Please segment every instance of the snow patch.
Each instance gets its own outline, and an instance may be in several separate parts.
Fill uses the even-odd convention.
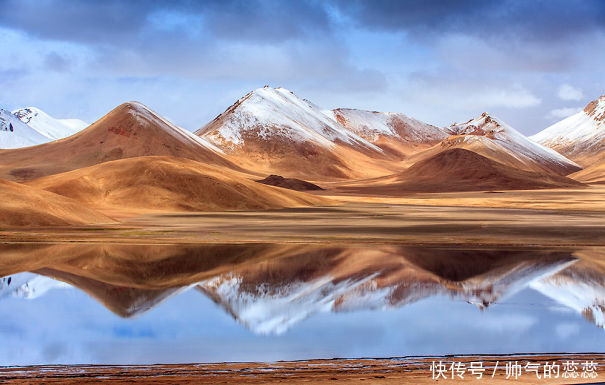
[[[88,126],[87,122],[77,119],[57,119],[52,117],[36,107],[26,107],[12,112],[15,116],[35,130],[50,140],[55,140],[64,138],[72,135],[80,131]]]
[[[237,275],[228,274],[204,281],[199,284],[204,290],[212,293],[220,299],[221,303],[240,322],[254,332],[260,334],[282,334],[295,324],[315,313],[333,311],[337,300],[340,296],[374,278],[376,273],[360,279],[347,279],[334,284],[332,276],[326,276],[307,282],[294,282],[275,288],[263,283],[257,285],[254,294],[241,288],[243,278]]]
[[[588,151],[594,148],[600,147],[605,139],[605,94],[598,99],[590,103],[585,109],[554,124],[548,127],[542,131],[530,137],[530,139],[543,145],[551,147],[566,146],[570,147],[570,152]]]
[[[0,109],[0,149],[10,149],[33,146],[47,142],[49,139],[18,119],[15,115],[4,109]]]
[[[374,143],[382,136],[398,138],[411,142],[416,143],[437,142],[446,138],[448,134],[442,129],[409,117],[401,113],[369,111],[352,109],[338,109],[330,111],[323,112],[340,123],[353,132],[363,138]]]
[[[196,135],[189,131],[178,126],[167,120],[163,117],[150,109],[146,106],[139,102],[131,102],[127,103],[129,108],[127,112],[137,119],[138,122],[144,125],[148,125],[160,121],[163,125],[166,132],[175,137],[181,140],[184,139],[187,141],[219,153],[224,153],[222,150],[207,140]]]

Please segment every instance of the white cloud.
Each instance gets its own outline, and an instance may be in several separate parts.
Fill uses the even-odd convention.
[[[576,87],[574,87],[568,84],[564,84],[560,87],[559,88],[558,93],[558,97],[563,100],[573,100],[575,101],[580,100],[583,98],[583,94],[582,90]]]
[[[547,119],[551,119],[555,118],[560,119],[566,118],[582,110],[582,107],[566,107],[568,108],[564,108],[554,109],[548,112],[549,113],[545,116]]]
[[[452,80],[438,76],[417,76],[407,88],[414,98],[433,106],[443,104],[460,109],[491,109],[497,107],[512,108],[514,109],[532,107],[540,104],[543,101],[530,90],[519,84],[505,84],[502,80],[495,81],[491,80],[463,78]]]
[[[522,108],[535,106],[541,103],[541,99],[537,97],[527,89],[519,86],[515,86],[509,89],[502,89],[490,90],[478,97],[478,102],[482,101],[486,106],[495,107],[499,106],[513,108]]]

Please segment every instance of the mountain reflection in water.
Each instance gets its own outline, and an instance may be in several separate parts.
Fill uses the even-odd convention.
[[[36,298],[56,287],[73,286],[85,292],[118,316],[127,318],[141,315],[170,297],[193,288],[206,295],[248,329],[259,334],[280,334],[317,312],[345,312],[399,308],[431,296],[445,296],[453,300],[463,300],[485,310],[492,304],[502,301],[529,287],[579,314],[603,329],[605,308],[605,268],[597,251],[547,250],[535,248],[503,249],[467,249],[381,245],[354,247],[282,244],[144,245],[88,245],[45,245],[3,246],[0,267],[0,297]]]

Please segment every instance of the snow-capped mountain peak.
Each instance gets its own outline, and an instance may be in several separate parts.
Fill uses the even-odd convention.
[[[589,158],[592,156],[599,156],[605,149],[605,95],[602,96],[588,104],[583,110],[552,125],[531,137],[533,141],[554,149],[565,155],[575,159]]]
[[[509,125],[502,120],[485,112],[478,117],[461,124],[455,123],[450,126],[449,130],[452,135],[463,136],[478,136],[490,139],[492,143],[498,145],[504,149],[512,156],[524,162],[529,161],[539,164],[548,165],[553,170],[558,169],[565,174],[580,170],[582,167],[555,151],[531,140]]]
[[[409,117],[401,113],[369,111],[363,110],[339,108],[331,111],[325,111],[325,113],[336,121],[356,134],[369,141],[375,144],[382,137],[403,139],[403,140],[414,143],[435,143],[446,138],[447,134],[445,130],[417,120]]]
[[[252,91],[241,98],[214,120],[196,132],[200,136],[204,137],[216,144],[228,148],[242,146],[247,139],[253,138],[263,141],[277,140],[295,142],[311,142],[326,148],[331,148],[338,142],[372,149],[376,151],[382,151],[378,147],[340,125],[334,118],[326,115],[322,109],[310,102],[297,96],[292,92],[284,88],[274,88],[266,86]]]
[[[493,116],[486,112],[483,112],[479,117],[471,119],[465,123],[457,124],[456,122],[449,127],[450,132],[455,135],[473,135],[486,136],[492,138],[503,139],[507,139],[507,134],[512,134],[522,136],[518,131],[498,118]]]
[[[24,123],[28,125],[45,137],[51,140],[61,139],[72,135],[88,126],[87,122],[77,119],[57,119],[52,117],[43,111],[35,107],[26,107],[11,112]]]
[[[20,120],[14,115],[8,111],[0,108],[0,148],[5,149],[12,149],[16,148],[34,146],[48,141],[48,138],[44,136]]]

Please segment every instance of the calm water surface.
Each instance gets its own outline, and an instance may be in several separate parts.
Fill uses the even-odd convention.
[[[0,365],[97,363],[124,364],[280,360],[341,357],[377,357],[466,353],[563,352],[604,352],[605,275],[597,254],[573,250],[551,250],[529,249],[504,250],[452,249],[382,245],[360,247],[291,245],[239,245],[131,247],[105,245],[88,248],[71,248],[64,246],[0,250],[2,277],[0,281]]]

